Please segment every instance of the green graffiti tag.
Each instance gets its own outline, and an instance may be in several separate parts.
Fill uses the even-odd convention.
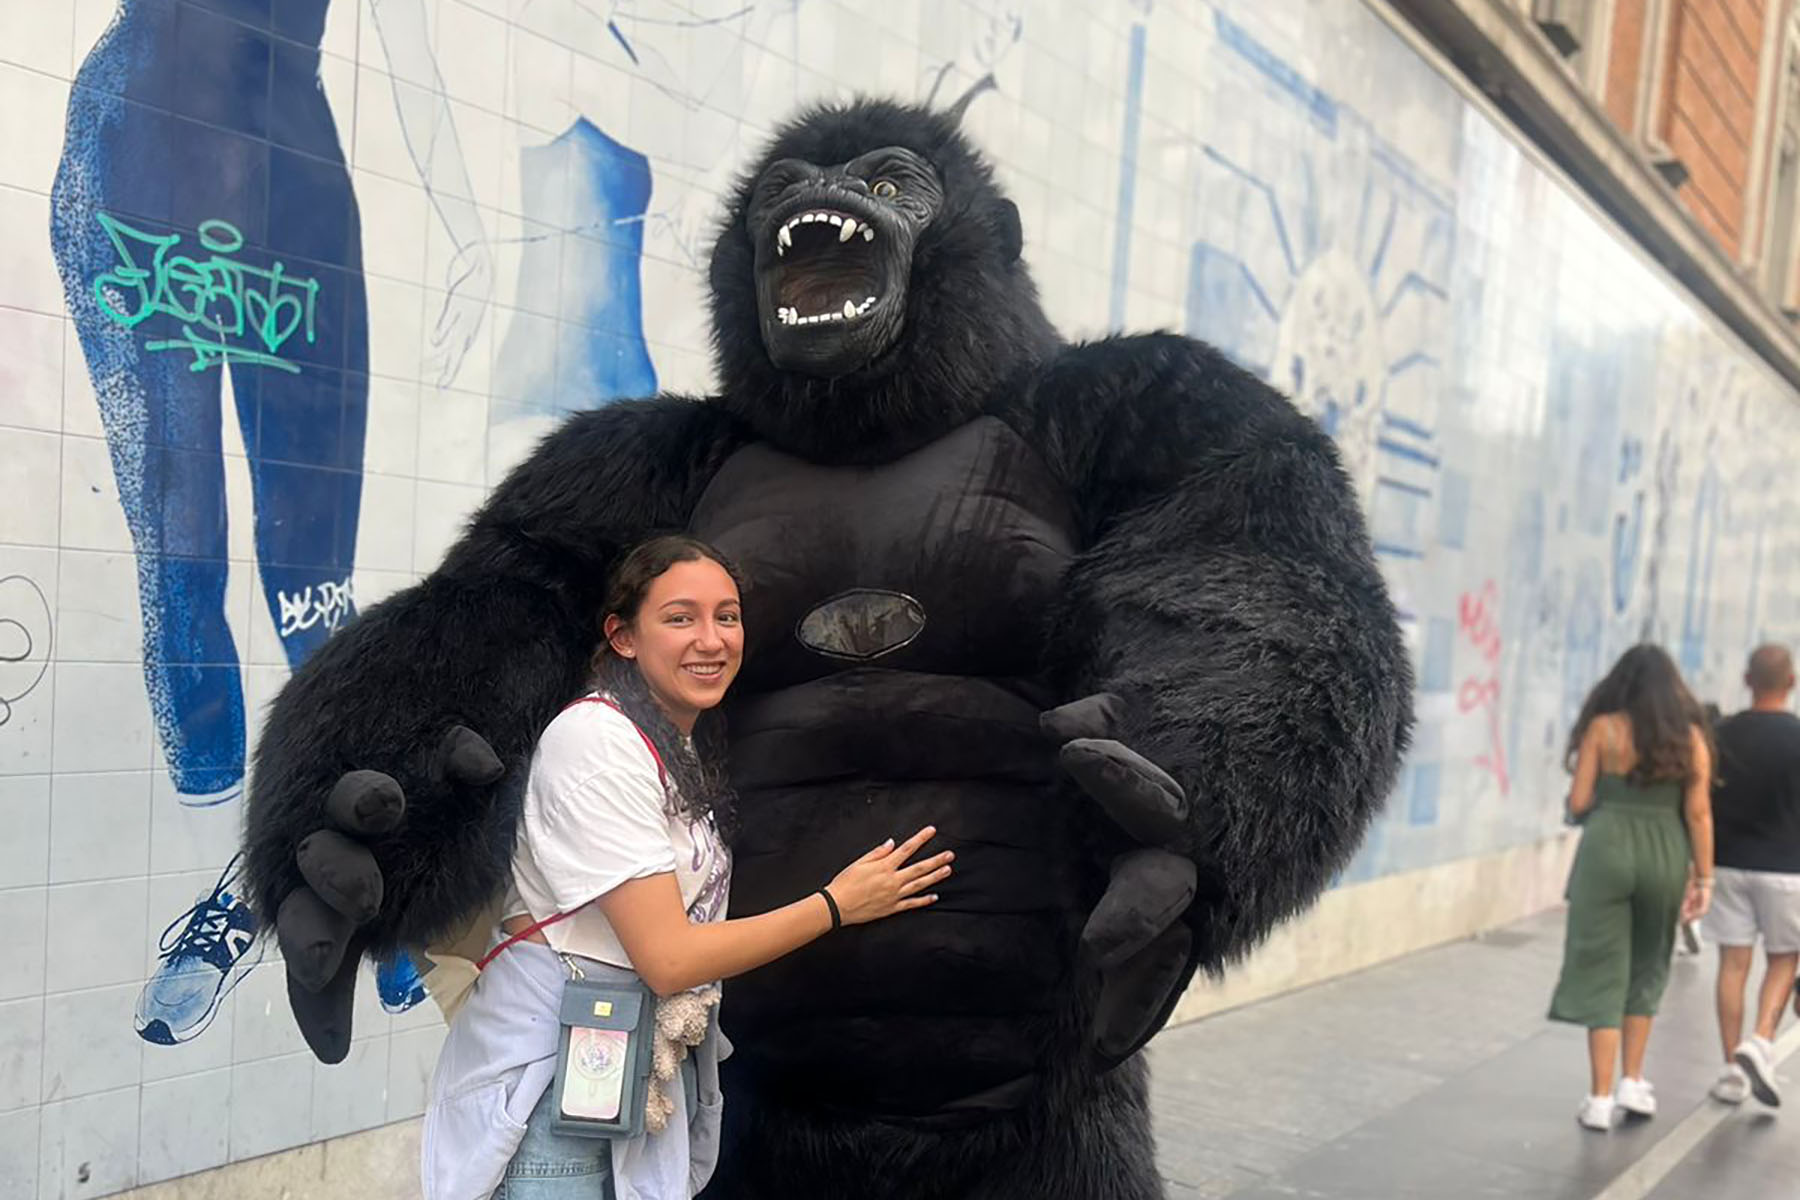
[[[226,220],[208,220],[198,227],[199,242],[208,255],[199,258],[177,252],[182,239],[179,233],[159,234],[143,231],[101,211],[94,215],[117,251],[118,263],[93,279],[93,292],[101,310],[112,321],[131,330],[155,314],[169,315],[182,323],[181,337],[144,342],[146,351],[191,351],[190,370],[197,372],[230,363],[243,363],[300,373],[300,366],[280,356],[281,348],[299,332],[310,345],[315,339],[314,316],[320,285],[316,279],[289,276],[279,260],[266,269],[230,257],[243,247],[243,234]]]

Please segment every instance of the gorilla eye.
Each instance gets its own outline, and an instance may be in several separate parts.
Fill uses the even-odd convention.
[[[891,181],[883,179],[875,182],[872,186],[871,190],[874,195],[885,199],[897,196],[899,191],[898,187]]]

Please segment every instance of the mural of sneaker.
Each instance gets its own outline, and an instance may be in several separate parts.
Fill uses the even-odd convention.
[[[242,854],[232,858],[209,893],[198,897],[195,904],[171,922],[160,939],[161,963],[140,994],[133,1019],[136,1031],[143,1040],[160,1045],[176,1045],[194,1038],[209,1026],[225,997],[263,956],[256,917],[235,890]]]
[[[377,968],[377,986],[382,1007],[389,1013],[396,1014],[404,1012],[424,1001],[428,994],[413,956],[402,948],[380,962]]]

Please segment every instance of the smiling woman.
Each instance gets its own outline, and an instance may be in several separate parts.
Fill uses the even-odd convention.
[[[723,919],[732,860],[720,832],[729,826],[733,795],[724,777],[718,722],[709,718],[737,674],[744,650],[742,601],[736,576],[716,550],[688,536],[653,537],[625,555],[612,574],[590,692],[562,710],[544,731],[532,755],[498,942],[483,956],[473,994],[454,1019],[432,1082],[421,1151],[425,1197],[689,1196],[707,1182],[716,1155],[722,1098],[718,1082],[718,981],[765,964],[836,929],[933,903],[931,888],[950,875],[950,852],[908,862],[936,833],[929,825],[897,848],[891,839],[858,858],[823,888],[773,911],[735,921]],[[600,1017],[599,993],[623,1012],[654,1012],[654,1020],[597,1027],[570,1019],[577,1008]],[[636,1048],[646,1037],[655,1043],[648,1056]]]

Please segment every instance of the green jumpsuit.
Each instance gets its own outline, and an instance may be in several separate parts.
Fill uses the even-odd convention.
[[[1682,810],[1683,786],[1678,780],[1639,785],[1620,774],[1602,774],[1596,781],[1595,805],[1585,825],[1567,891],[1569,906],[1562,972],[1551,1003],[1549,1018],[1596,1028],[1618,1028],[1624,1016],[1654,1016],[1667,981],[1673,941],[1687,880],[1691,848]]]

